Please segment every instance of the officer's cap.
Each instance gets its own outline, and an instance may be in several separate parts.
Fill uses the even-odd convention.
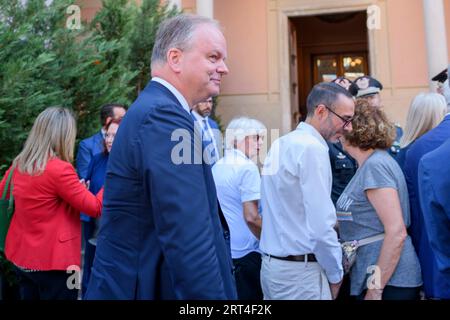
[[[356,97],[361,97],[368,96],[370,95],[379,93],[383,88],[382,84],[379,81],[372,77],[368,76],[361,76],[363,77],[358,77],[354,82],[357,87],[357,92]]]
[[[448,71],[449,70],[445,69],[436,75],[430,80],[435,81],[442,83],[443,83],[447,80],[448,76]]]
[[[342,77],[338,77],[331,81],[331,82],[335,83],[339,85],[348,91],[352,96],[356,96],[357,92],[358,92],[358,88],[355,84],[354,82],[347,78],[340,76]]]

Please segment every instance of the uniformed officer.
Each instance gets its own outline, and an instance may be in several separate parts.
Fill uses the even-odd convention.
[[[445,84],[447,79],[448,79],[448,71],[449,70],[445,69],[431,79],[433,81],[437,81],[437,87],[438,85],[437,91],[438,93],[443,94],[444,84]]]
[[[332,192],[331,197],[334,204],[336,204],[336,202],[343,191],[352,178],[356,171],[357,167],[357,162],[343,149],[342,144],[338,141],[334,142],[328,142],[330,160],[333,180],[332,181]],[[350,80],[344,77],[338,77],[332,81],[348,90],[354,97],[358,90],[355,84]]]
[[[372,107],[381,107],[382,105],[380,93],[383,88],[382,84],[376,79],[367,75],[356,78],[354,82],[357,87],[356,99],[366,99]],[[400,140],[403,134],[403,130],[398,123],[394,123],[396,130],[396,137],[394,141],[392,146],[387,150],[394,158],[400,150]]]
[[[333,142],[328,142],[330,162],[332,171],[332,188],[331,199],[335,205],[341,194],[356,172],[357,168],[357,161],[349,155],[343,148],[341,143],[339,141]],[[358,91],[358,87],[350,80],[344,77],[339,77],[331,81],[341,86],[350,92],[353,97],[355,97]],[[350,281],[349,274],[344,276],[344,278],[337,300],[345,301],[350,299]]]

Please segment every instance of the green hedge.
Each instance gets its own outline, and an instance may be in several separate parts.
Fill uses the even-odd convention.
[[[150,59],[156,31],[162,20],[179,13],[176,9],[161,5],[159,0],[144,0],[141,6],[137,8],[134,1],[122,0],[103,0],[103,6],[90,25],[82,24],[81,30],[72,30],[66,27],[66,23],[71,14],[67,15],[66,10],[75,1],[63,0],[55,0],[48,6],[45,0],[0,0],[0,175],[4,173],[20,150],[37,115],[48,106],[59,105],[65,106],[73,110],[78,120],[78,140],[91,135],[100,128],[99,109],[101,105],[108,102],[131,103],[150,78]]]

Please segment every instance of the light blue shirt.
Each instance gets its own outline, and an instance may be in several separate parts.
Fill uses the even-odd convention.
[[[212,168],[214,180],[216,186],[218,199],[223,212],[230,229],[230,236],[232,259],[238,259],[254,251],[259,251],[259,242],[250,230],[245,220],[243,210],[243,203],[260,199],[260,191],[261,179],[257,166],[239,150],[233,149],[225,151],[225,156],[218,161]]]
[[[204,140],[207,144],[209,142],[213,144],[213,150],[210,150],[212,154],[212,164],[214,164],[218,159],[220,155],[215,136],[211,127],[208,120],[208,117],[203,117],[198,113],[196,111],[192,111],[192,113],[196,121],[200,126],[203,132],[207,132],[204,136]],[[211,139],[209,141],[205,141],[209,139]]]

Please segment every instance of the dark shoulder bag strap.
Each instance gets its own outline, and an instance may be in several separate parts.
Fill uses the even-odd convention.
[[[14,168],[11,168],[7,179],[5,185],[2,196],[1,200],[6,200],[6,196],[9,189],[11,189],[10,195],[10,199],[12,198],[12,194],[13,184],[11,180],[12,180],[13,172],[14,172]],[[11,183],[11,188],[9,188],[9,187]]]

